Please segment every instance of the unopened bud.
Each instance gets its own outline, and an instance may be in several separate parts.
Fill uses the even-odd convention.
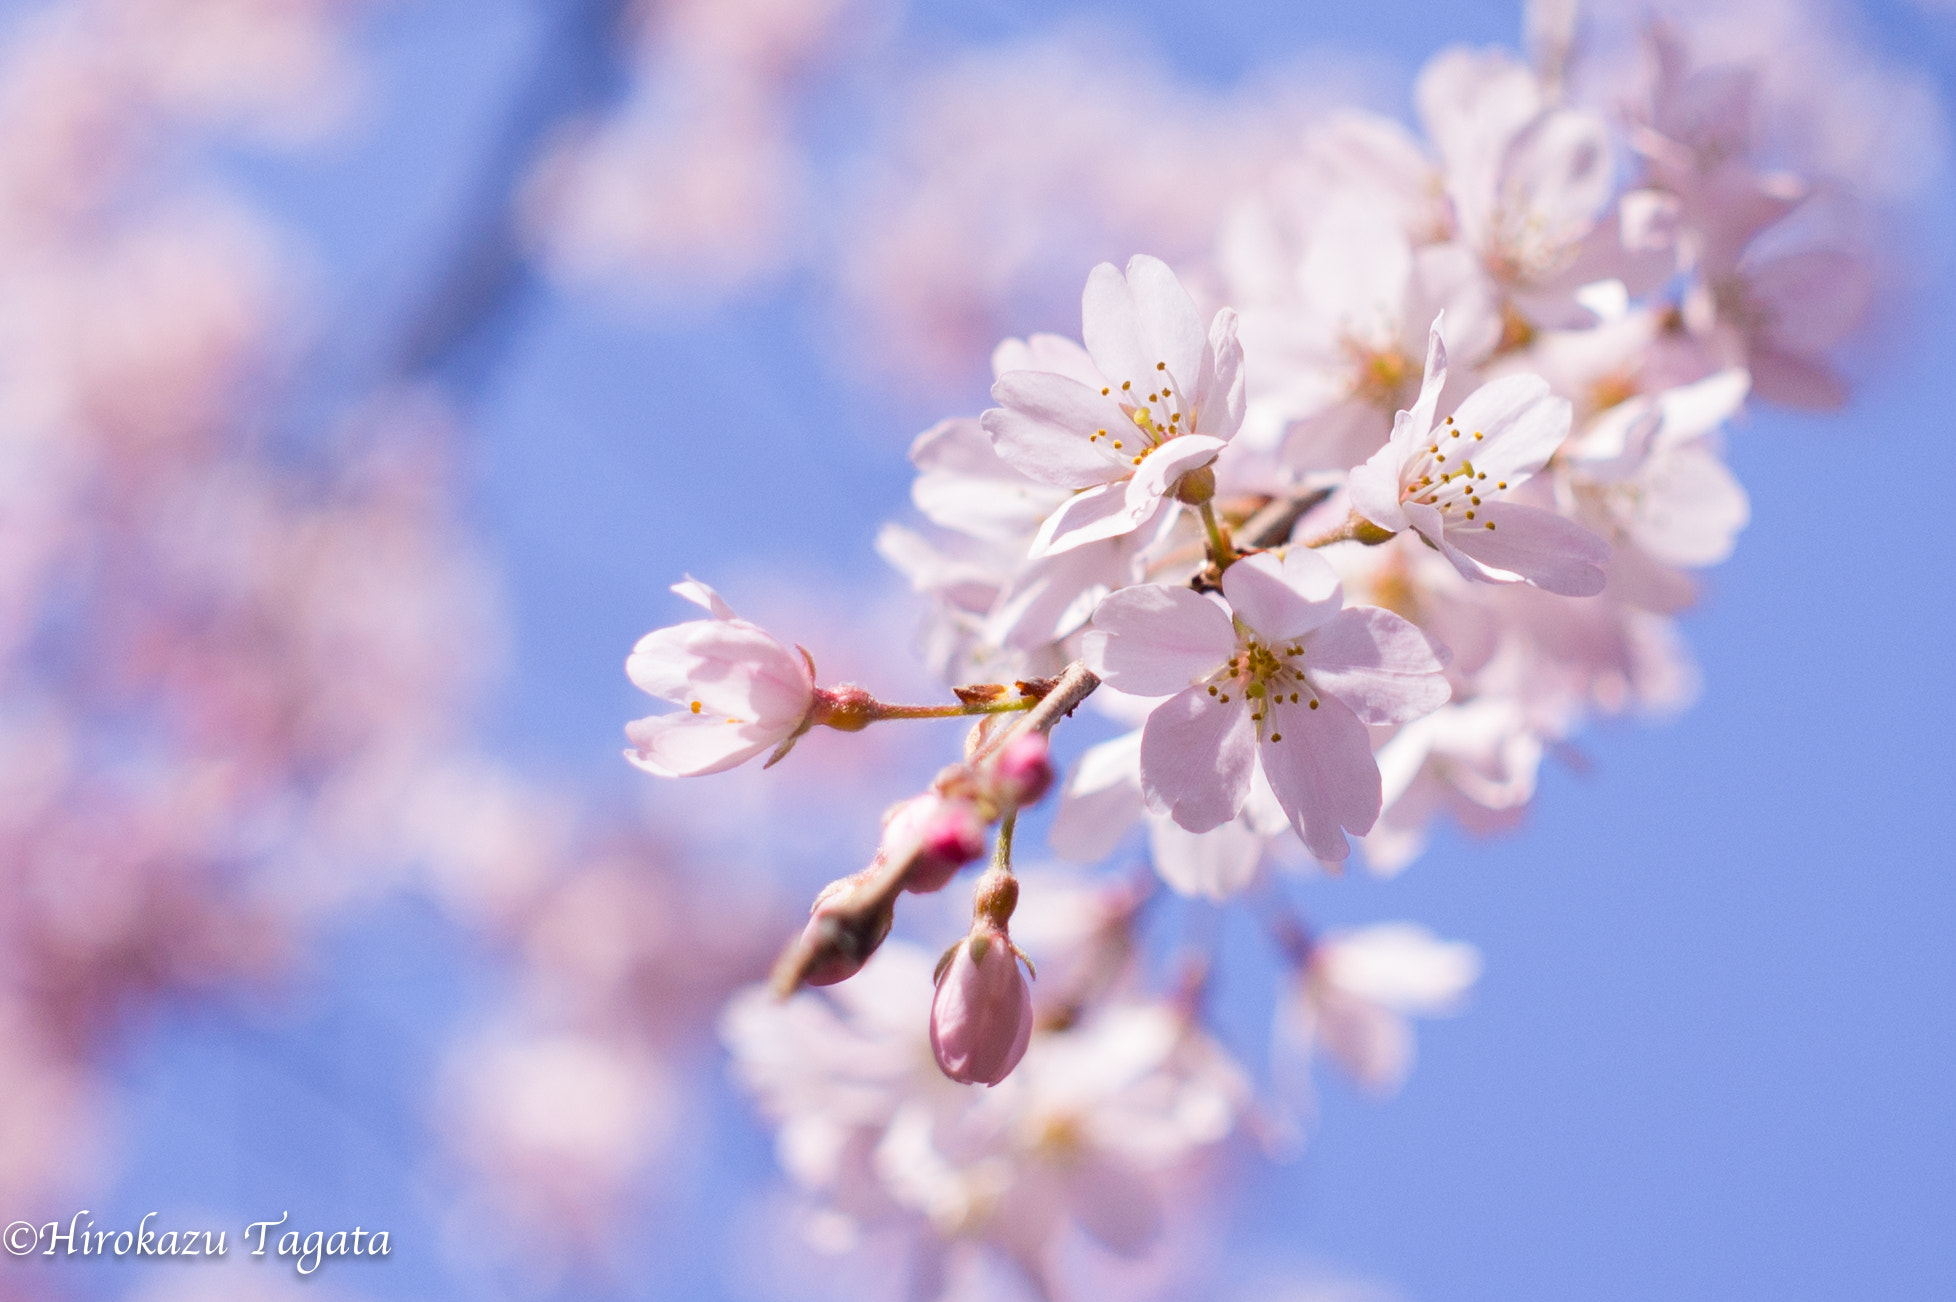
[[[940,968],[930,1021],[930,1040],[941,1071],[955,1081],[996,1085],[1016,1067],[1027,1050],[1034,1020],[1029,986],[1006,930],[981,922],[956,945]]]
[[[1011,740],[1000,752],[992,767],[992,773],[1000,802],[1015,807],[1034,804],[1048,791],[1055,777],[1049,754],[1049,741],[1043,733],[1025,732]]]
[[[901,804],[886,822],[881,853],[890,862],[907,862],[911,865],[904,878],[904,889],[916,893],[930,893],[940,889],[965,865],[984,855],[986,847],[986,822],[972,802],[928,793]]]
[[[855,893],[864,873],[830,883],[817,897],[803,935],[803,944],[814,956],[803,980],[809,985],[824,986],[838,983],[857,974],[891,931],[894,909],[888,904],[870,913],[855,907]]]

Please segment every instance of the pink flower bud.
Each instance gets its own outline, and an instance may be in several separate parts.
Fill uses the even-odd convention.
[[[886,822],[881,851],[888,861],[907,861],[912,864],[904,880],[904,890],[926,894],[941,889],[960,868],[983,855],[986,849],[986,822],[970,801],[929,794],[918,796],[898,807]]]
[[[1010,805],[1021,806],[1036,803],[1047,792],[1054,778],[1047,737],[1043,733],[1029,732],[1016,737],[1004,747],[994,762],[992,772],[1000,800]]]
[[[871,915],[860,908],[854,897],[855,889],[866,874],[861,873],[830,883],[818,896],[804,931],[804,941],[814,947],[817,957],[804,980],[811,986],[833,985],[854,976],[874,953],[890,930],[894,911],[887,906]]]
[[[954,948],[940,972],[931,1014],[930,1039],[939,1067],[951,1079],[965,1083],[998,1084],[1018,1065],[1028,1046],[1034,1020],[1029,987],[1007,932],[982,921]]]

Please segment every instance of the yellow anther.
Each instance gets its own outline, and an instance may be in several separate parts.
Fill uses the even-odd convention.
[[[1314,697],[1309,703],[1309,708],[1314,710],[1319,708],[1319,701]]]
[[[1112,446],[1117,450],[1123,448],[1123,443],[1119,440],[1114,440]]]
[[[1460,432],[1457,430],[1453,430],[1451,433],[1451,437],[1456,438],[1460,437]]]
[[[696,715],[702,712],[702,702],[696,700],[690,703],[690,711]]]
[[[1273,733],[1270,739],[1274,742],[1280,742],[1283,736],[1279,733]]]
[[[1131,382],[1123,382],[1121,387],[1123,391],[1131,390],[1132,387]]]
[[[1104,396],[1108,396],[1112,390],[1108,387],[1103,387],[1101,392]]]
[[[1490,531],[1494,531],[1496,527],[1493,522],[1487,522],[1484,527]]]
[[[1142,464],[1144,457],[1142,456],[1136,456],[1132,458],[1132,464],[1138,466]]]
[[[1477,440],[1481,440],[1484,436],[1482,432],[1476,432],[1473,437]]]
[[[1498,489],[1504,489],[1508,486],[1506,481],[1500,481],[1496,484]]]
[[[1165,371],[1165,361],[1157,362],[1157,371]]]
[[[1469,509],[1466,513],[1466,517],[1469,521],[1475,518],[1475,512]]]

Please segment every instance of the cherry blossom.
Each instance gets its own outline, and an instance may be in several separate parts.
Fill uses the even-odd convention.
[[[806,728],[815,705],[813,669],[805,653],[786,646],[750,622],[739,618],[714,590],[690,578],[672,587],[674,592],[710,612],[711,618],[660,629],[644,636],[634,648],[625,668],[633,682],[649,694],[685,707],[680,712],[636,720],[626,729],[633,746],[625,758],[646,771],[662,777],[691,776],[720,772],[784,745]]]
[[[1205,333],[1193,301],[1166,264],[1138,254],[1123,272],[1104,262],[1091,272],[1083,300],[1084,351],[1055,341],[1048,347],[1048,369],[1005,371],[991,393],[1002,406],[986,411],[982,421],[1002,459],[1031,478],[1076,492],[1045,521],[1031,548],[1033,558],[1132,532],[1148,522],[1176,493],[1197,502],[1208,492],[1198,479],[1242,423],[1244,407],[1242,357],[1233,310],[1220,310]]]
[[[1452,1012],[1478,979],[1482,962],[1474,947],[1460,942],[1442,942],[1423,926],[1394,922],[1329,934],[1313,942],[1286,1007],[1279,1011],[1279,1035],[1298,1050],[1321,1045],[1358,1083],[1379,1094],[1398,1090],[1411,1067],[1414,1046],[1408,1016],[1437,1016]]]
[[[1224,605],[1185,589],[1152,586],[1127,589],[1102,603],[1084,648],[1094,670],[1119,690],[1172,697],[1149,714],[1141,746],[1143,785],[1149,803],[1192,832],[1204,832],[1235,818],[1249,796],[1253,768],[1260,764],[1287,818],[1312,853],[1325,862],[1348,857],[1345,833],[1369,830],[1380,809],[1379,777],[1365,725],[1403,722],[1435,709],[1449,697],[1441,653],[1416,627],[1376,607],[1344,609],[1342,587],[1322,558],[1294,548],[1281,560],[1269,553],[1243,559],[1223,574]]]
[[[1570,405],[1537,377],[1517,374],[1480,387],[1452,415],[1436,421],[1436,402],[1447,378],[1447,353],[1437,322],[1430,335],[1422,387],[1413,408],[1398,415],[1390,442],[1350,475],[1351,504],[1362,519],[1387,534],[1412,529],[1446,556],[1467,578],[1494,583],[1524,582],[1567,596],[1590,596],[1602,590],[1607,546],[1589,531],[1549,510],[1505,499],[1545,465],[1569,433]]]

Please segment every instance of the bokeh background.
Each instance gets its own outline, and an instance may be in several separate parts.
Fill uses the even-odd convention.
[[[1514,5],[804,0],[631,10],[613,0],[14,1],[0,13],[0,409],[11,486],[0,487],[7,664],[0,769],[7,996],[0,1015],[0,1219],[164,1220],[231,1230],[226,1262],[0,1261],[0,1297],[685,1298],[825,1297],[823,1278],[783,1249],[771,1139],[728,1079],[712,1028],[719,999],[760,970],[816,884],[855,864],[884,804],[916,786],[953,734],[817,740],[777,771],[655,786],[619,761],[622,722],[645,711],[619,667],[638,634],[684,615],[666,586],[689,571],[816,655],[827,676],[927,691],[908,641],[915,608],[871,546],[880,523],[907,511],[907,440],[939,416],[982,407],[989,345],[1002,333],[1074,331],[1085,268],[1136,251],[1199,256],[1232,184],[1315,112],[1348,102],[1407,117],[1412,75],[1445,44],[1516,44]],[[1677,719],[1598,727],[1549,769],[1525,827],[1494,842],[1445,833],[1404,877],[1310,882],[1307,903],[1331,923],[1408,916],[1481,947],[1487,972],[1466,1014],[1425,1028],[1410,1086],[1383,1104],[1329,1083],[1303,1154],[1281,1164],[1246,1155],[1215,1197],[1214,1298],[1941,1299],[1956,1297],[1956,655],[1948,537],[1956,226],[1944,112],[1956,87],[1956,8],[1894,1],[1804,12],[1841,63],[1789,63],[1789,75],[1858,75],[1888,96],[1857,151],[1880,216],[1883,296],[1842,360],[1855,394],[1838,414],[1756,413],[1731,441],[1754,521],[1684,626],[1702,667],[1703,699]],[[302,1284],[284,1263],[241,1256],[239,1230],[289,1211],[291,1227],[388,1229],[389,1259],[337,1259]],[[1221,1033],[1253,1058],[1268,1017],[1269,959],[1244,921],[1222,921]]]

